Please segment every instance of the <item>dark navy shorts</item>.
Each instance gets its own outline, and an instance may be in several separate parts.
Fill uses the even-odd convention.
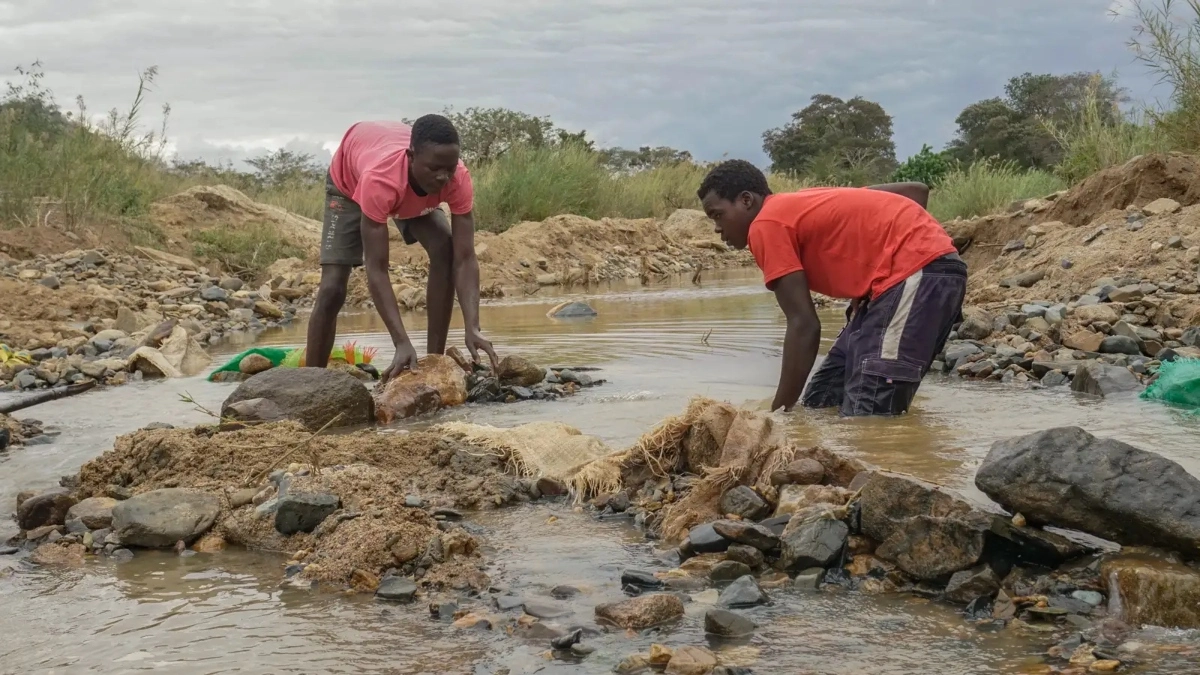
[[[847,309],[847,323],[824,360],[808,382],[800,404],[809,408],[838,407],[841,416],[898,415],[907,411],[923,378],[937,355],[941,352],[952,329],[961,320],[968,268],[957,254],[951,253],[937,259],[878,297],[863,302],[852,316]]]
[[[359,266],[363,264],[363,248],[360,230],[362,215],[360,206],[338,190],[327,173],[325,206],[322,228],[320,256],[320,264],[327,264]],[[415,218],[396,221],[396,225],[406,244],[411,245],[418,241],[413,229],[428,226],[449,233],[450,224],[443,211],[439,208]]]

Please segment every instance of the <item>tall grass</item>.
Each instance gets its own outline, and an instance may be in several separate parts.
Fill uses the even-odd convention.
[[[1052,173],[1038,170],[1024,170],[1012,163],[983,158],[966,167],[961,167],[951,171],[931,194],[928,209],[937,219],[944,222],[958,218],[969,218],[994,213],[1008,207],[1013,201],[1045,196],[1066,188],[1067,184],[1062,178]]]
[[[1103,109],[1103,105],[1093,88],[1089,93],[1077,118],[1066,126],[1050,125],[1050,131],[1063,150],[1063,158],[1055,171],[1069,183],[1074,183],[1108,167],[1120,165],[1139,155],[1164,151],[1171,148],[1170,139],[1161,126],[1157,124],[1144,112],[1136,111],[1114,115]]]
[[[303,249],[283,238],[275,227],[264,223],[249,223],[235,227],[226,225],[193,233],[193,254],[199,259],[219,261],[227,271],[251,281],[268,266],[277,260],[289,257],[302,257],[306,254]]]

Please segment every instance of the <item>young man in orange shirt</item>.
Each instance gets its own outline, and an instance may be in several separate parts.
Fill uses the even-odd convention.
[[[697,192],[723,241],[739,249],[749,246],[787,320],[781,376],[771,410],[791,410],[804,391],[802,405],[813,408],[838,407],[842,416],[897,415],[906,412],[922,380],[960,318],[968,270],[942,226],[925,209],[929,189],[920,183],[901,183],[860,188],[813,188],[785,194],[772,195],[764,173],[746,161],[730,159],[713,167]],[[818,352],[821,329],[810,292],[851,301],[846,324],[823,363],[804,389]]]

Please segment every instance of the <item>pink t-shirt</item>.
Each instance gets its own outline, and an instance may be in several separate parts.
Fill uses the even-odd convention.
[[[346,133],[332,159],[330,172],[334,187],[359,205],[365,217],[384,224],[389,216],[397,220],[409,219],[429,213],[443,202],[447,203],[452,214],[459,215],[470,213],[473,207],[473,186],[468,170],[460,160],[450,182],[438,193],[423,197],[416,194],[409,184],[409,160],[406,152],[411,142],[411,126],[399,122],[381,121],[368,121],[355,124]]]

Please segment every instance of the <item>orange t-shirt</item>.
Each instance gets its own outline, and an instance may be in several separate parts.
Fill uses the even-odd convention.
[[[939,223],[917,203],[902,195],[864,188],[813,188],[791,193],[769,195],[749,230],[748,243],[768,287],[791,272],[805,271],[810,290],[835,298],[854,299],[870,295],[876,297],[939,257],[956,251],[951,239]]]

